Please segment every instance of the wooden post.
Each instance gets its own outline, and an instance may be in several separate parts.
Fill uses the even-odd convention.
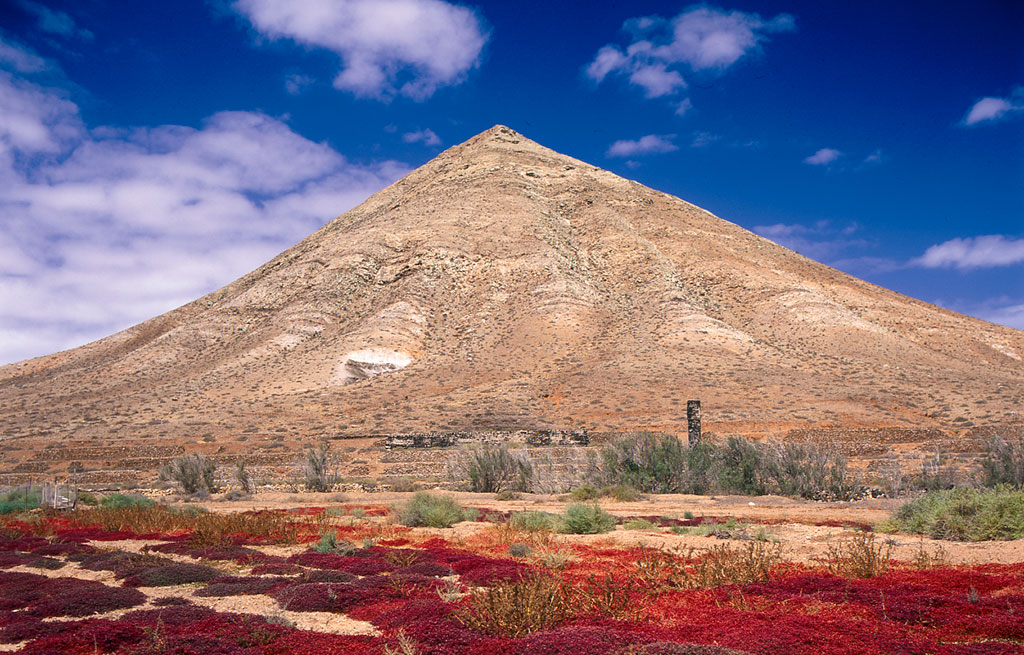
[[[700,400],[687,400],[687,407],[688,433],[688,440],[691,448],[701,443],[701,404]]]

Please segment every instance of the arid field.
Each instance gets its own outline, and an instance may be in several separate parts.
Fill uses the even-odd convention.
[[[493,494],[458,493],[452,499],[470,512],[448,527],[408,527],[411,494],[266,494],[242,501],[82,507],[70,513],[39,510],[5,516],[0,541],[0,638],[4,649],[27,653],[405,653],[592,653],[596,654],[877,653],[1005,654],[1024,652],[1024,541],[960,543],[874,530],[900,502],[880,499],[848,503],[815,503],[777,497],[664,495],[625,502],[605,498],[597,504],[615,518],[595,534],[564,534],[543,518],[571,514],[570,506],[594,508],[566,497],[525,494],[511,500],[495,500]]]

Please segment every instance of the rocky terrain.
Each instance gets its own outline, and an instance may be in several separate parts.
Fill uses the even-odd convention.
[[[559,429],[606,433],[644,429],[686,434],[686,400],[702,399],[706,434],[829,440],[857,455],[975,449],[986,434],[1020,434],[1024,401],[1024,332],[981,321],[888,291],[819,264],[685,202],[540,146],[507,127],[497,126],[445,152],[251,273],[201,299],[84,347],[0,367],[0,474],[31,476],[75,470],[131,479],[185,450],[226,457],[241,453],[281,465],[301,447],[321,438],[344,439],[350,473],[373,469],[386,434]]]

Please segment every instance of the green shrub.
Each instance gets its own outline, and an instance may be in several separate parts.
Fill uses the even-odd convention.
[[[118,509],[138,507],[139,508],[150,508],[155,505],[155,501],[142,496],[117,493],[102,497],[100,504],[103,509]]]
[[[572,499],[578,502],[583,502],[593,500],[599,497],[599,492],[593,485],[585,484],[571,491],[570,495]]]
[[[319,542],[313,549],[319,553],[334,553],[342,555],[347,555],[356,550],[355,546],[350,542],[343,540],[339,540],[336,532],[333,530],[322,532]]]
[[[859,486],[851,483],[846,458],[834,450],[819,445],[787,443],[776,445],[764,458],[765,476],[773,485],[773,491],[786,496],[796,496],[807,499],[850,500],[858,493]]]
[[[508,490],[497,492],[494,496],[495,501],[505,501],[518,500],[522,497],[519,492]]]
[[[611,484],[621,484],[649,493],[680,493],[687,489],[689,463],[687,450],[679,439],[673,435],[659,435],[649,432],[641,432],[635,436],[619,439],[604,449],[601,454],[601,468],[603,476]]]
[[[204,490],[210,493],[215,493],[218,489],[214,479],[215,464],[198,453],[191,453],[175,459],[172,463],[159,468],[159,476],[161,480],[174,481],[180,484],[184,492],[188,494],[195,494]]]
[[[519,512],[512,515],[509,520],[509,524],[514,528],[522,531],[535,532],[556,531],[560,520],[558,516],[546,512],[534,511]]]
[[[590,505],[577,503],[568,506],[562,521],[562,531],[571,534],[594,534],[607,532],[613,530],[616,524],[616,519],[596,504]]]
[[[389,485],[391,491],[401,493],[418,491],[421,488],[418,482],[408,477],[401,477],[391,480]]]
[[[1015,441],[997,437],[990,442],[988,450],[982,462],[984,477],[984,485],[992,487],[1003,484],[1019,488],[1024,487],[1024,435]]]
[[[635,488],[627,485],[620,484],[616,485],[603,487],[599,492],[600,497],[610,497],[620,502],[633,502],[639,500],[641,496],[640,492]]]
[[[728,438],[719,455],[719,483],[724,491],[752,495],[763,495],[766,490],[762,477],[763,461],[761,449],[752,442],[744,438],[734,436]]]
[[[510,556],[518,558],[528,557],[533,553],[532,549],[529,545],[521,543],[514,543],[509,545],[508,550]]]
[[[963,541],[1008,540],[1024,538],[1024,491],[1007,485],[981,490],[961,487],[929,492],[924,496],[904,504],[890,520],[879,526],[879,530],[927,535],[932,538]]]
[[[252,494],[256,492],[256,486],[248,472],[244,460],[240,459],[236,462],[235,469],[235,477],[242,491],[246,494]]]
[[[646,519],[638,518],[639,519],[634,519],[627,522],[623,525],[624,529],[631,530],[649,530],[656,529],[658,526]]]
[[[470,491],[484,493],[493,493],[505,491],[524,491],[528,489],[533,475],[532,466],[524,455],[512,452],[504,445],[496,447],[483,447],[474,450],[465,455],[465,473],[468,478]]]
[[[330,470],[331,466],[334,461],[329,451],[330,444],[325,441],[315,448],[308,448],[305,453],[302,468],[307,490],[315,492],[329,492],[334,485],[336,476],[332,476]]]
[[[34,509],[39,507],[41,503],[42,491],[42,487],[25,485],[16,487],[4,493],[0,494],[0,514],[10,514]]]
[[[435,494],[424,491],[416,492],[403,506],[397,509],[400,523],[407,526],[419,526],[447,528],[459,521],[470,520],[476,513],[472,511],[463,509],[452,496]]]
[[[38,508],[39,504],[34,502],[18,501],[4,501],[0,501],[0,515],[16,513]]]
[[[100,502],[94,493],[87,492],[79,492],[77,498],[77,503],[81,505],[92,507],[98,506]]]

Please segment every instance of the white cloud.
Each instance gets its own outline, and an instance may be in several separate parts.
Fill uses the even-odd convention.
[[[700,148],[705,147],[717,141],[719,141],[721,137],[712,133],[705,131],[695,132],[690,145],[695,148]]]
[[[76,37],[88,40],[94,39],[94,35],[87,29],[79,28],[68,14],[57,10],[51,9],[37,2],[29,0],[18,0],[18,4],[26,11],[36,17],[38,27],[43,31],[68,37]]]
[[[985,122],[998,122],[1024,110],[1024,87],[1016,87],[1009,98],[991,97],[984,97],[975,102],[963,119],[962,125],[969,126]]]
[[[252,112],[221,112],[210,117],[199,129],[168,125],[151,128],[85,130],[76,106],[56,93],[2,73],[0,83],[0,186],[0,364],[74,346],[106,335],[197,298],[256,267],[408,171],[395,161],[358,166],[327,145],[307,140],[278,119]]]
[[[867,240],[853,237],[860,227],[857,223],[851,223],[840,226],[826,220],[820,220],[811,225],[777,223],[768,225],[758,225],[753,227],[754,232],[783,246],[813,259],[827,263],[851,250],[869,245]],[[853,260],[846,259],[841,261],[845,263]]]
[[[977,237],[957,238],[929,247],[923,255],[910,261],[911,265],[929,268],[954,268],[965,270],[1013,265],[1024,262],[1024,239],[1008,238],[1002,235],[986,235]]]
[[[271,39],[291,39],[303,45],[331,50],[341,57],[343,66],[333,81],[335,87],[362,97],[386,99],[398,94],[419,100],[430,97],[439,87],[461,83],[468,71],[477,66],[482,49],[488,38],[477,15],[470,9],[438,0],[309,0],[302,2],[280,2],[276,0],[235,0],[233,8],[246,17],[260,33]]]
[[[807,157],[803,161],[808,164],[813,165],[827,165],[837,160],[842,154],[840,151],[830,148],[821,148],[812,155]]]
[[[876,149],[876,150],[864,158],[863,163],[866,164],[876,164],[884,162],[884,152],[880,149]]]
[[[631,35],[632,41],[625,49],[611,44],[601,47],[586,69],[586,75],[599,84],[611,75],[623,75],[631,84],[641,87],[648,98],[674,95],[688,87],[683,74],[696,73],[721,74],[745,56],[757,52],[769,34],[796,30],[793,16],[781,14],[770,20],[762,19],[758,14],[724,10],[702,5],[689,8],[669,21],[657,16],[647,16],[626,20],[622,29]],[[690,106],[677,105],[682,115]]]
[[[290,74],[285,79],[285,89],[288,94],[293,95],[299,95],[305,88],[313,83],[314,79],[310,76],[298,74]]]
[[[1019,304],[1011,304],[1003,306],[991,307],[978,312],[975,315],[991,322],[1018,329],[1024,330],[1024,303]]]
[[[640,155],[666,153],[679,149],[671,140],[676,135],[667,135],[661,136],[652,134],[644,136],[637,140],[617,140],[609,148],[606,154],[609,157],[630,157]]]
[[[409,132],[403,134],[403,141],[407,143],[415,143],[420,142],[429,146],[436,146],[441,144],[441,139],[431,129],[427,128],[425,129]]]
[[[45,60],[23,46],[17,46],[10,43],[6,43],[0,38],[0,67],[13,69],[14,71],[22,73],[33,73],[42,71],[47,68]]]

